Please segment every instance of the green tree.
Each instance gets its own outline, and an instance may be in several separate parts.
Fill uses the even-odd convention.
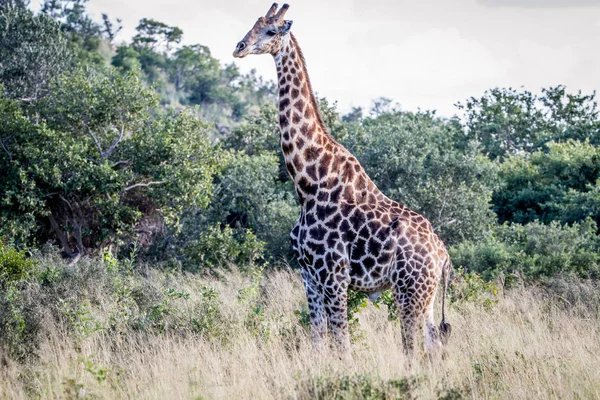
[[[598,279],[600,275],[600,238],[597,226],[590,218],[583,222],[570,225],[563,225],[556,221],[546,224],[532,222],[524,225],[508,223],[494,227],[493,234],[480,241],[464,242],[450,249],[454,267],[464,267],[469,271],[482,273],[488,279],[503,275],[508,281],[516,275],[522,278],[534,279],[554,277],[558,275],[574,274],[582,278]]]
[[[70,64],[70,55],[65,37],[61,32],[60,26],[50,17],[43,15],[36,16],[26,8],[7,5],[0,5],[0,57],[0,84],[4,85],[4,96],[26,102],[34,103],[44,97],[52,79],[63,71]]]
[[[105,59],[101,53],[101,46],[104,41],[108,42],[104,35],[106,26],[98,23],[91,18],[86,12],[86,3],[90,0],[45,0],[41,9],[41,13],[50,17],[61,24],[61,28],[65,35],[69,40],[69,44],[71,48],[75,52],[77,60],[86,63],[105,64]],[[111,23],[107,15],[103,21]]]
[[[135,74],[123,74],[113,69],[103,70],[80,69],[63,76],[54,83],[49,94],[39,108],[39,114],[45,117],[40,124],[27,120],[15,103],[2,98],[3,122],[0,126],[0,137],[5,148],[0,163],[8,178],[0,183],[0,197],[2,201],[2,217],[8,222],[1,227],[10,236],[18,235],[25,241],[45,241],[50,228],[66,254],[72,254],[74,247],[83,253],[118,244],[123,240],[143,233],[151,236],[166,225],[176,228],[183,207],[205,207],[209,204],[212,178],[218,167],[218,155],[207,137],[207,127],[188,112],[152,118],[151,113],[156,104],[156,95],[146,88]],[[29,218],[29,225],[23,225],[23,218]]]
[[[501,222],[508,221],[523,223],[539,220],[545,223],[553,221],[572,222],[580,222],[591,216],[596,222],[600,222],[600,204],[598,200],[598,181],[600,177],[600,147],[593,146],[589,141],[582,142],[571,139],[563,143],[550,142],[543,151],[539,150],[529,155],[521,155],[508,158],[500,167],[500,179],[502,183],[493,196],[494,208]]]
[[[342,142],[356,155],[369,175],[383,192],[392,198],[421,213],[428,218],[446,243],[456,243],[466,239],[479,238],[487,232],[494,220],[489,201],[496,182],[496,169],[493,163],[482,154],[476,142],[470,142],[463,148],[457,145],[464,139],[463,131],[456,120],[443,120],[428,112],[383,112],[377,116],[364,119],[361,124],[348,124],[348,139]]]
[[[468,139],[475,139],[481,142],[486,153],[493,159],[539,150],[549,141],[564,141],[569,139],[588,140],[595,144],[600,143],[600,122],[594,93],[590,95],[584,95],[580,92],[570,95],[563,85],[542,90],[541,96],[525,90],[503,89],[496,88],[485,92],[481,98],[470,98],[464,103],[459,103],[458,107],[464,114],[463,123],[467,129]]]
[[[183,36],[183,32],[179,27],[169,26],[161,22],[151,19],[143,18],[139,23],[136,29],[137,33],[134,37],[132,44],[137,47],[144,47],[156,50],[162,48],[169,50],[176,44],[180,43]]]

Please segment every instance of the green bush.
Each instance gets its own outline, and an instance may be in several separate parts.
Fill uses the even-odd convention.
[[[27,256],[27,252],[23,250],[20,251],[8,245],[3,238],[0,237],[0,289],[5,290],[14,284],[23,281],[36,271],[37,262]]]
[[[501,275],[505,277],[515,273],[527,279],[546,278],[572,273],[581,278],[592,278],[596,279],[600,277],[600,239],[595,221],[588,219],[580,224],[562,225],[558,222],[553,222],[547,225],[535,221],[526,225],[505,223],[496,227],[492,235],[482,242],[465,242],[451,249],[453,264],[458,267],[464,267],[467,271],[479,272],[486,280]]]
[[[305,380],[299,383],[296,389],[297,399],[315,399],[324,400],[328,399],[345,400],[357,399],[374,400],[401,399],[410,399],[414,398],[413,391],[417,385],[414,379],[406,378],[385,380],[378,378],[360,375],[353,376],[331,377],[314,377]]]
[[[229,226],[222,226],[219,224],[207,228],[200,236],[197,240],[190,241],[184,244],[183,252],[184,254],[184,268],[187,270],[199,270],[206,269],[217,270],[221,268],[225,268],[229,269],[233,266],[237,266],[242,268],[254,265],[257,260],[262,257],[264,249],[264,242],[259,241],[256,236],[250,230],[244,229],[233,229]]]
[[[465,272],[461,267],[456,272],[449,290],[449,295],[451,303],[456,304],[467,303],[480,305],[487,309],[490,308],[498,302],[499,290],[498,286],[492,281],[487,281],[482,278],[481,275],[475,272]]]

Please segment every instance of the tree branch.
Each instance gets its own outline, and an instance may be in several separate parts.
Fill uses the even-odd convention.
[[[13,162],[12,161],[12,155],[5,145],[4,141],[2,140],[0,140],[0,144],[1,144],[3,150],[5,151],[9,158],[9,161]]]
[[[81,235],[82,230],[81,226],[76,216],[76,211],[72,206],[70,202],[61,195],[59,195],[60,199],[67,204],[71,211],[71,221],[73,225],[74,229],[75,238],[77,243],[77,247],[80,253],[87,253],[87,250],[83,244],[82,239],[82,233]]]
[[[128,191],[138,187],[148,187],[154,185],[158,185],[166,183],[163,181],[150,181],[152,182],[142,183],[137,183],[133,185],[129,186],[124,189],[124,191]]]
[[[114,163],[112,165],[113,168],[118,166],[122,164],[127,164],[131,162],[131,159],[126,159],[128,160],[121,160]]]
[[[56,220],[52,212],[48,216],[53,231],[54,231],[58,238],[64,251],[69,257],[73,256],[68,239],[64,232],[60,231],[60,226]]]
[[[121,116],[120,120],[121,124],[121,126],[120,133],[118,139],[117,137],[105,152],[104,153],[104,157],[102,158],[107,158],[121,141],[124,135],[125,124],[124,123]]]
[[[98,140],[91,130],[88,125],[84,122],[85,125],[87,129],[89,135],[90,135],[98,149],[101,159],[105,159],[104,152]]]
[[[455,218],[448,221],[442,223],[435,227],[434,226],[434,231],[438,231],[442,227],[450,225],[458,221],[457,220],[456,218]]]

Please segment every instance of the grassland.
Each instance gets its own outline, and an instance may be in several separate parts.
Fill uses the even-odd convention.
[[[387,309],[369,304],[359,315],[359,325],[354,328],[353,360],[341,360],[334,354],[314,354],[304,321],[305,300],[300,275],[288,270],[265,273],[227,272],[218,278],[148,270],[137,271],[117,269],[109,263],[84,260],[74,267],[61,266],[45,270],[49,276],[23,287],[11,305],[12,319],[21,315],[25,328],[0,352],[0,398],[103,398],[167,399],[206,398],[310,399],[463,398],[600,398],[600,294],[596,283],[554,281],[551,288],[530,286],[501,291],[489,301],[453,301],[448,314],[454,329],[444,359],[421,357],[410,367],[401,349],[400,326],[388,320]],[[9,332],[5,326],[4,343]]]

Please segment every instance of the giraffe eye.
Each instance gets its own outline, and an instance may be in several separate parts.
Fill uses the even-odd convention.
[[[278,33],[274,30],[269,30],[265,33],[269,36],[271,36],[271,37],[276,35]]]

